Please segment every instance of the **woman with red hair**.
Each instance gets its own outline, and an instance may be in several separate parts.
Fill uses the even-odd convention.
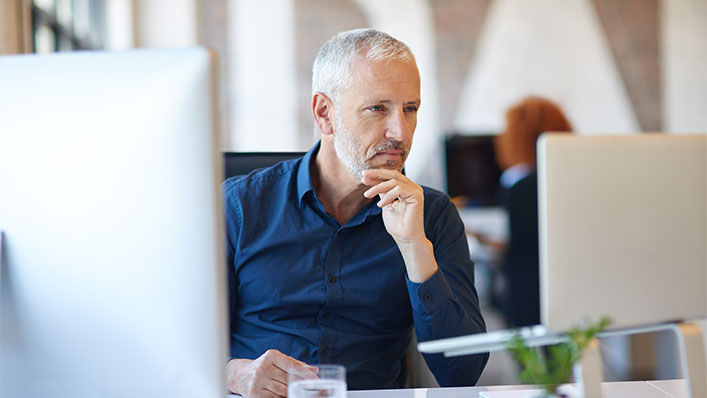
[[[536,143],[539,136],[546,132],[568,133],[572,131],[571,125],[558,105],[544,98],[531,95],[509,109],[506,114],[506,128],[498,137],[496,143],[497,161],[504,171],[501,177],[501,184],[506,193],[505,202],[509,217],[509,240],[504,259],[504,271],[508,284],[508,300],[505,310],[510,325],[516,327],[540,324],[539,293],[539,271],[538,214],[536,162]]]

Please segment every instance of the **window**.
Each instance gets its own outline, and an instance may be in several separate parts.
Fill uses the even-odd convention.
[[[34,52],[39,53],[47,53],[63,51],[98,49],[104,47],[105,35],[103,29],[105,17],[105,0],[32,0],[32,21]]]

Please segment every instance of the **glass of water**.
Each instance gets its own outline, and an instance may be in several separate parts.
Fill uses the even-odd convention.
[[[297,368],[293,368],[288,371],[288,398],[346,398],[347,387],[346,382],[346,371],[344,366],[331,364],[322,364],[320,365],[312,365],[315,369]]]

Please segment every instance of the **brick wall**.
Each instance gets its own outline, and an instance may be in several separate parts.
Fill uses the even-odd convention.
[[[660,65],[660,11],[658,0],[594,0],[595,6],[624,84],[643,130],[660,131],[662,124]],[[477,44],[491,0],[429,0],[435,26],[439,91],[440,127],[443,132],[451,132],[462,87],[470,66],[473,62]],[[301,147],[308,147],[313,138],[313,127],[310,106],[311,64],[320,45],[338,31],[368,26],[365,16],[352,0],[293,0],[295,9],[295,30],[297,94],[297,119],[298,141]],[[220,66],[222,131],[230,131],[230,108],[235,93],[231,92],[226,64],[229,58],[227,38],[228,26],[228,0],[207,0],[199,3],[199,34],[201,43],[215,49],[220,55]],[[224,138],[224,148],[230,144]]]
[[[230,54],[227,38],[228,24],[227,0],[210,0],[197,2],[198,22],[198,40],[200,44],[209,47],[218,53],[218,73],[219,91],[218,95],[220,115],[221,148],[228,150],[231,148],[230,135],[228,132],[231,130],[231,99],[234,94],[231,90],[230,80],[227,67]]]
[[[433,0],[431,4],[434,16],[437,52],[438,56],[437,65],[440,107],[440,126],[443,132],[451,132],[458,106],[458,102],[466,76],[470,66],[474,59],[474,54],[480,33],[490,0]]]
[[[643,131],[661,131],[662,123],[660,52],[660,20],[658,0],[595,0],[594,2],[607,39],[620,72],[626,89],[641,127]]]

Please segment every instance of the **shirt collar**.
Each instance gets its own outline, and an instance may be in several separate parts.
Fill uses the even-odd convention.
[[[319,140],[304,156],[299,165],[297,173],[297,189],[299,202],[301,206],[305,195],[309,192],[315,193],[311,181],[310,173],[311,163],[318,152],[320,148],[321,143]]]
[[[297,173],[297,188],[299,203],[302,207],[305,196],[310,191],[314,197],[316,195],[312,185],[310,170],[311,170],[311,164],[319,150],[321,145],[321,141],[318,141],[304,156],[299,166]],[[360,218],[365,218],[368,216],[380,214],[382,209],[377,206],[378,198],[376,199],[363,208],[361,212],[360,212],[351,220],[361,222]]]
[[[512,187],[515,183],[529,175],[532,171],[531,167],[525,163],[519,163],[505,170],[500,177],[500,182],[501,186],[508,189]]]

